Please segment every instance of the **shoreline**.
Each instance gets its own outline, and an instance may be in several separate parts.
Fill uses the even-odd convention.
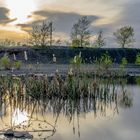
[[[9,76],[16,75],[14,76],[31,75],[44,75],[53,76],[57,71],[60,75],[64,76],[68,74],[68,72],[72,66],[68,64],[28,64],[30,65],[25,64],[20,68],[22,69],[17,70],[15,69],[11,70],[7,70],[1,69],[0,72],[0,76]],[[129,65],[124,68],[125,77],[126,76],[140,76],[140,66],[134,65]],[[81,73],[96,73],[97,67],[97,66],[90,64],[82,64],[80,68]],[[113,67],[109,68],[109,71],[112,72],[119,72],[120,68],[119,69],[119,65],[114,65]]]
[[[52,64],[53,62],[53,55],[55,55],[56,59],[58,64],[69,64],[71,60],[72,59],[81,52],[82,58],[86,64],[90,64],[98,58],[100,58],[103,54],[108,53],[108,54],[111,58],[115,64],[119,64],[124,57],[127,59],[128,63],[133,64],[135,63],[136,57],[137,54],[140,53],[140,49],[136,48],[85,48],[87,47],[79,48],[74,48],[63,46],[55,46],[43,48],[32,48],[27,46],[25,47],[6,48],[0,49],[0,57],[3,57],[6,53],[12,62],[16,56],[16,60],[19,60],[27,64],[36,64],[38,61],[38,63],[47,64]],[[28,60],[25,60],[25,52],[26,52]]]

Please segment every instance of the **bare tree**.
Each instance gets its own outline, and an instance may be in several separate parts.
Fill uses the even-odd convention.
[[[53,24],[52,20],[49,24],[49,34],[50,38],[49,42],[50,46],[52,46],[53,40],[53,33],[55,29],[53,25]]]
[[[118,44],[123,48],[125,48],[125,46],[129,46],[133,44],[135,40],[134,39],[134,29],[130,26],[125,26],[117,30],[114,34],[115,37]]]
[[[95,42],[95,46],[100,48],[104,46],[105,44],[105,38],[103,36],[103,32],[101,30],[98,34],[97,38]]]
[[[77,46],[81,47],[89,45],[89,41],[90,35],[91,33],[89,29],[91,22],[88,18],[87,16],[84,16],[80,18],[77,23],[73,25],[71,33],[72,45],[76,47],[79,47]]]
[[[0,40],[0,47],[7,47],[16,46],[17,44],[18,43],[13,40],[7,39],[3,39],[5,40]]]
[[[39,40],[40,38],[38,26],[34,24],[32,27],[32,29],[29,33],[30,37],[28,43],[34,46],[39,46],[40,44]]]
[[[35,46],[41,46],[43,47],[48,45],[52,46],[52,34],[54,30],[53,25],[53,24],[54,23],[50,22],[43,21],[42,23],[38,24],[34,24],[32,27],[32,31],[30,33],[31,38],[30,39],[30,43]]]

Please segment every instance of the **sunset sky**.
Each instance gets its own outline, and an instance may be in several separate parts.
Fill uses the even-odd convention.
[[[93,34],[97,35],[96,34],[99,30],[103,30],[107,42],[110,46],[113,42],[113,32],[120,27],[127,25],[134,27],[135,33],[135,38],[136,40],[135,47],[139,47],[140,43],[140,16],[139,18],[140,10],[140,0],[84,0],[0,0],[0,39],[8,38],[18,40],[20,40],[28,37],[27,33],[31,28],[32,24],[44,20],[50,20],[54,22],[55,30],[55,36],[68,39],[73,24],[83,15],[89,16],[89,17],[92,22],[91,28],[93,29]]]

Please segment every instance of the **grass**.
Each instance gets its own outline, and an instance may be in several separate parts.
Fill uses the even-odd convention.
[[[99,92],[99,93],[103,90],[104,90],[105,94],[104,92],[105,95],[107,91],[105,91],[105,90],[109,88],[113,85],[115,89],[115,85],[122,84],[122,80],[123,81],[121,78],[115,79],[112,77],[108,78],[94,77],[90,78],[85,75],[82,76],[69,74],[65,77],[60,76],[57,72],[53,77],[41,76],[32,75],[32,76],[11,77],[0,77],[1,93],[2,94],[4,94],[8,88],[9,89],[11,90],[8,92],[12,92],[16,87],[17,93],[17,94],[22,95],[21,96],[25,94],[37,100],[45,97],[50,99],[54,97],[65,99],[73,99],[78,98],[76,99],[87,97],[94,97],[97,92]],[[22,92],[22,88],[25,87],[26,87],[26,89],[25,93]]]
[[[4,55],[0,60],[1,64],[5,69],[6,70],[12,69],[11,68],[11,62],[8,56],[6,55]]]
[[[1,87],[0,90],[1,96],[0,96],[2,100],[6,98],[8,95],[9,99],[11,99],[15,98],[19,103],[20,105],[20,101],[25,98],[26,102],[27,100],[29,104],[31,104],[35,102],[45,101],[46,103],[52,101],[52,104],[54,104],[56,100],[57,104],[61,103],[65,104],[65,101],[69,103],[69,105],[73,102],[75,107],[78,101],[79,102],[94,101],[98,100],[103,102],[105,103],[114,102],[119,99],[118,98],[119,96],[121,104],[124,103],[124,106],[129,107],[133,106],[132,105],[132,101],[130,97],[130,94],[127,93],[127,89],[125,87],[126,83],[126,79],[118,79],[108,78],[104,79],[100,78],[89,78],[85,77],[81,78],[78,79],[72,76],[68,75],[68,77],[64,78],[58,75],[53,76],[55,77],[50,78],[46,76],[46,77],[35,76],[25,77],[24,76],[20,77],[0,77],[0,83]],[[62,105],[55,106],[55,105],[54,106],[54,108]],[[121,90],[119,90],[118,86],[119,86]]]

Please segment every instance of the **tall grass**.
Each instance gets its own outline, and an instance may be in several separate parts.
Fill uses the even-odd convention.
[[[0,77],[0,112],[4,111],[3,110],[3,104],[8,107],[4,108],[5,115],[13,111],[18,108],[22,111],[27,111],[29,115],[29,120],[28,125],[21,124],[17,126],[11,124],[10,128],[17,130],[26,130],[36,132],[40,127],[39,131],[46,133],[49,130],[51,133],[51,137],[56,131],[57,121],[61,112],[65,117],[67,117],[69,122],[73,123],[73,131],[75,134],[77,128],[78,135],[80,135],[80,126],[79,117],[84,115],[91,111],[95,112],[93,117],[98,117],[98,115],[105,116],[107,115],[107,109],[117,114],[120,107],[126,108],[130,108],[133,104],[133,99],[131,95],[127,91],[125,87],[126,83],[126,79],[113,79],[112,77],[103,79],[104,78],[89,78],[85,76],[83,77],[78,77],[78,80],[74,75],[69,73],[66,77],[62,77],[57,73],[53,77],[41,76],[34,76],[25,77],[27,76],[13,77]],[[47,117],[46,113],[52,112],[55,119],[55,123],[47,122]],[[34,128],[34,121],[38,123],[38,128]],[[43,120],[38,119],[38,114],[41,114]],[[77,127],[75,127],[75,123],[77,123]],[[8,105],[11,109],[9,111]]]

